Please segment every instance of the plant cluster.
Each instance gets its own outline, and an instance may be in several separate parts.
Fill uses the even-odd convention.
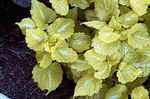
[[[150,8],[148,7],[150,4],[150,0],[49,0],[51,4],[51,8],[46,7],[44,4],[36,0],[32,0],[32,4],[30,12],[32,17],[23,19],[20,23],[17,23],[25,36],[28,47],[35,51],[36,51],[36,59],[38,63],[33,69],[32,73],[34,80],[42,90],[48,90],[48,93],[54,90],[59,86],[62,81],[63,72],[67,74],[68,78],[72,80],[76,83],[75,91],[73,97],[81,99],[128,99],[129,95],[133,99],[149,99],[148,92],[142,85],[149,75],[150,69]],[[62,69],[63,66],[64,71]]]

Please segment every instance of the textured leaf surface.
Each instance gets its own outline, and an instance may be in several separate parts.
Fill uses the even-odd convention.
[[[116,20],[114,16],[113,16],[110,21],[109,23],[109,27],[114,28],[116,30],[121,30],[122,25],[117,21],[119,20]]]
[[[30,12],[32,16],[32,18],[34,21],[37,27],[38,27],[43,30],[46,29],[48,25],[47,24],[52,22],[56,19],[57,15],[56,14],[52,9],[48,8],[42,3],[41,3],[36,0],[32,0],[32,4]]]
[[[117,85],[113,87],[110,89],[109,90],[106,95],[105,99],[128,99],[127,88],[125,85],[121,84],[117,84]]]
[[[62,15],[66,15],[68,13],[69,9],[68,1],[66,0],[49,0],[50,2],[51,4],[52,2],[52,7],[55,9],[56,13]]]
[[[89,1],[87,0],[69,0],[69,4],[72,6],[78,7],[82,9],[84,9],[90,6]]]
[[[149,44],[150,46],[150,37],[146,27],[144,24],[139,24],[141,23],[137,24],[136,23],[133,27],[132,25],[132,28],[127,31],[129,31],[128,40],[129,45],[130,45],[135,48],[140,48],[140,49],[148,46]]]
[[[135,12],[131,11],[129,11],[129,12],[119,17],[119,21],[122,23],[123,27],[127,28],[137,23],[138,21],[138,16]]]
[[[139,69],[138,69],[131,65],[129,65],[126,63],[121,63],[121,66],[120,64],[119,69],[117,73],[118,81],[124,84],[126,84],[128,82],[132,82],[133,81],[142,74],[142,71]]]
[[[84,22],[80,23],[83,24],[87,26],[92,28],[99,29],[104,26],[105,26],[105,24],[107,23],[96,20],[93,20],[93,21]]]
[[[87,70],[89,71],[85,71],[82,76],[77,83],[76,88],[75,86],[75,91],[74,96],[92,96],[94,94],[99,92],[100,88],[102,88],[102,83],[101,85],[102,81],[94,78],[94,71],[92,70]]]
[[[88,50],[90,48],[91,44],[91,37],[90,36],[85,34],[86,33],[79,32],[81,33],[75,33],[70,37],[68,41],[71,48],[72,48],[76,51],[78,52],[82,52]]]
[[[48,38],[47,34],[43,31],[41,29],[37,28],[38,29],[27,29],[26,34],[26,38],[25,38],[29,48],[30,48],[36,51],[43,51],[45,43],[44,43],[47,39]]]
[[[130,3],[133,10],[140,16],[144,15],[147,11],[148,5],[149,3],[150,5],[150,1],[148,0],[130,0]]]
[[[33,20],[29,18],[25,18],[20,21],[22,22],[16,23],[19,27],[24,35],[26,34],[26,29],[32,29],[36,28],[35,24]]]
[[[49,35],[53,35],[59,39],[64,39],[69,37],[73,34],[74,30],[74,25],[75,27],[74,21],[71,19],[61,18],[56,19],[48,28],[48,31]]]
[[[131,97],[133,99],[149,99],[149,94],[147,90],[142,86],[138,86],[140,87],[136,87],[132,92]]]
[[[113,30],[115,29],[108,27],[104,27],[102,28],[101,28],[98,34],[99,34],[99,39],[104,42],[107,43],[111,43],[118,40],[120,36],[118,32],[116,31]]]
[[[62,76],[63,72],[59,63],[55,62],[51,64],[48,68],[44,69],[40,67],[37,65],[34,67],[32,72],[34,81],[37,82],[39,87],[43,90],[47,89],[49,94],[50,90],[51,91],[55,90],[59,85],[60,84],[62,80]]]
[[[93,66],[93,67],[97,66],[96,67],[100,65],[100,63],[104,61],[106,58],[106,56],[104,55],[99,54],[94,51],[94,49],[93,49],[86,51],[85,55],[84,53],[85,59],[88,63],[89,64]]]
[[[52,62],[51,54],[46,52],[36,52],[36,59],[39,64],[39,66],[43,68],[47,68],[49,65],[50,67],[50,65]]]
[[[60,41],[62,40],[58,41],[54,47],[51,47],[51,51],[52,57],[53,60],[57,60],[59,62],[74,62],[78,57],[78,56],[75,51],[71,48],[70,49],[65,41]]]
[[[85,59],[83,54],[79,54],[78,57],[78,59],[72,63],[69,64],[69,65],[71,68],[76,70],[79,71],[87,70],[87,69],[91,68],[91,67]]]
[[[120,12],[118,8],[119,7],[118,2],[118,0],[95,0],[95,11],[98,18],[102,21],[108,21],[111,17],[112,16],[118,17]]]
[[[105,43],[99,40],[100,39],[96,36],[95,36],[92,41],[92,47],[94,47],[94,49],[97,53],[106,55],[110,55],[116,52],[120,49],[120,41],[116,41],[112,43]]]

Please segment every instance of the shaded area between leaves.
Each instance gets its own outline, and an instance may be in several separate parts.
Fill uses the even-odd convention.
[[[68,99],[73,93],[74,88],[74,84],[73,82],[68,80],[65,75],[62,83],[59,88],[55,89],[57,90],[52,92],[47,96],[45,96],[45,92],[40,90],[37,86],[37,85],[32,79],[32,74],[31,74],[33,67],[36,63],[35,57],[35,53],[27,47],[27,46],[24,40],[24,37],[18,27],[14,24],[19,21],[23,18],[28,17],[30,16],[29,11],[29,9],[26,9],[21,7],[14,4],[9,0],[1,0],[0,3],[0,92],[1,92],[6,95],[12,99]]]

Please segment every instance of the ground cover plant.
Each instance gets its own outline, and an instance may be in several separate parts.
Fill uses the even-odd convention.
[[[142,83],[148,78],[150,70],[150,8],[148,7],[150,4],[150,0],[50,0],[51,6],[53,7],[47,7],[42,3],[36,0],[32,0],[31,11],[30,9],[31,18],[24,18],[21,22],[17,23],[25,37],[28,47],[36,52],[36,59],[38,63],[33,69],[32,73],[34,80],[42,90],[48,90],[47,94],[55,89],[59,86],[62,81],[63,72],[67,74],[68,78],[75,81],[76,85],[74,93],[73,98],[85,99],[89,98],[94,99],[127,99],[130,97],[133,99],[149,99],[148,90],[143,87]]]

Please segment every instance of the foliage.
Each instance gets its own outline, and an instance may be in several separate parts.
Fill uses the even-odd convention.
[[[145,79],[149,76],[150,70],[150,27],[149,23],[150,14],[150,10],[148,7],[150,4],[150,0],[49,0],[52,6],[51,8],[46,7],[44,4],[36,0],[32,0],[31,13],[31,18],[27,18],[23,19],[20,23],[17,23],[25,37],[28,47],[37,52],[36,53],[37,65],[33,69],[33,73],[32,71],[34,81],[37,82],[39,87],[43,90],[47,89],[49,93],[50,92],[58,87],[61,83],[63,74],[62,67],[68,68],[63,71],[67,74],[69,79],[74,80],[76,84],[75,91],[73,97],[79,99],[127,99],[131,95],[132,99],[148,99],[148,92],[142,85]]]

